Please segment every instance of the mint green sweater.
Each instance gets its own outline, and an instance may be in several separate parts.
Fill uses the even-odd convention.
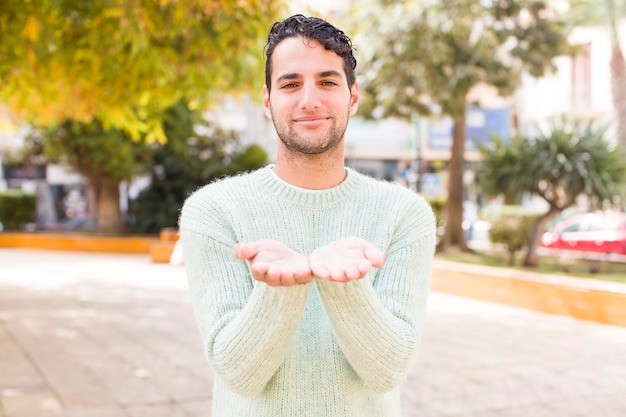
[[[399,388],[416,357],[424,318],[435,240],[435,223],[432,210],[422,198],[400,186],[372,179],[351,170],[341,184],[331,189],[318,191],[300,189],[283,182],[267,167],[251,173],[218,181],[199,189],[185,202],[180,219],[180,233],[191,298],[205,354],[214,372],[213,417],[388,417],[401,415]],[[274,239],[307,256],[315,249],[349,236],[361,237],[371,242],[387,255],[385,264],[358,281],[339,283],[319,280],[291,287],[272,287],[252,279],[247,262],[234,258],[233,249],[235,243]]]

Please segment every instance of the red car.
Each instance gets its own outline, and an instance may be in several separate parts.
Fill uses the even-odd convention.
[[[573,215],[558,223],[543,235],[540,242],[540,246],[547,249],[568,250],[586,252],[608,253],[626,255],[626,213],[603,212],[605,213],[581,213]]]

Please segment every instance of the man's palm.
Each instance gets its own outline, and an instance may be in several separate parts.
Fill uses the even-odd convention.
[[[272,286],[288,286],[307,282],[311,280],[312,278],[308,261],[305,256],[295,252],[285,245],[277,241],[267,239],[256,242],[237,244],[234,249],[234,253],[237,258],[249,261],[252,275],[256,280],[264,282]]]
[[[378,249],[366,240],[354,237],[350,237],[338,241],[318,249],[313,252],[309,258],[309,264],[313,275],[320,279],[345,282],[362,278],[369,272],[372,267],[378,267],[382,266],[385,260],[385,254]]]

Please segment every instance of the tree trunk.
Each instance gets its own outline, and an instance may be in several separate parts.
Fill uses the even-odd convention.
[[[618,43],[614,42],[612,48],[612,52],[610,64],[611,72],[612,98],[613,104],[616,112],[617,126],[617,131],[620,141],[626,150],[626,61]]]
[[[107,178],[98,178],[96,189],[97,219],[97,231],[104,233],[123,233],[123,226],[120,209],[120,202],[119,183],[113,179]]]
[[[538,218],[533,224],[529,233],[528,250],[523,262],[524,267],[537,267],[539,263],[539,256],[537,252],[539,245],[541,234],[544,230],[547,223],[558,215],[562,211],[555,208],[550,208],[550,210],[544,215]]]
[[[509,266],[511,266],[511,267],[515,266],[515,256],[517,251],[515,250],[510,249],[508,250],[509,258]]]
[[[455,247],[463,251],[467,251],[468,249],[462,225],[463,215],[463,208],[464,186],[463,182],[464,164],[464,156],[466,132],[466,116],[464,110],[454,118],[453,139],[449,169],[448,197],[446,205],[445,214],[446,218],[444,235],[440,246],[440,250],[446,250],[451,247]]]
[[[97,199],[97,190],[94,184],[89,180],[87,187],[87,192],[86,190],[88,205],[88,228],[91,230],[97,230],[97,224],[98,226],[97,217]]]

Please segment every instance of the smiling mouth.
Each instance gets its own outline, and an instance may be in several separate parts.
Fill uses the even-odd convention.
[[[318,117],[311,117],[294,119],[294,122],[301,125],[315,125],[320,124],[330,119],[328,118],[330,117],[320,116]]]

